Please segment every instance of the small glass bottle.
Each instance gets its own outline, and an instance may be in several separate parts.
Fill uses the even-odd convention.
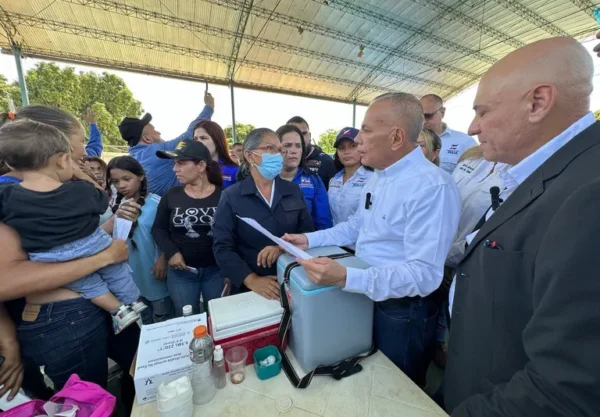
[[[193,309],[191,305],[187,305],[183,306],[183,317],[187,317],[192,315],[193,311]]]
[[[225,363],[222,346],[216,345],[214,352],[214,369],[217,389],[223,389],[226,385],[226,376]]]

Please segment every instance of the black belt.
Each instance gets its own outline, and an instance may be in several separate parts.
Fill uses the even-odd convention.
[[[291,323],[291,313],[289,305],[289,300],[284,286],[289,283],[292,270],[301,265],[297,262],[292,262],[285,268],[282,282],[280,286],[280,292],[281,304],[284,310],[281,322],[279,328],[279,349],[282,359],[282,367],[286,375],[294,387],[303,389],[309,386],[312,380],[313,376],[323,376],[328,375],[337,380],[356,374],[362,370],[360,363],[362,360],[374,354],[377,350],[374,345],[370,351],[366,354],[352,357],[333,365],[328,366],[320,365],[301,379],[299,377],[285,352],[284,345]],[[349,253],[331,255],[326,257],[334,260],[354,256]]]

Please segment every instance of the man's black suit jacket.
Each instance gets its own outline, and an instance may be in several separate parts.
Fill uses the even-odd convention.
[[[445,406],[453,417],[487,417],[506,416],[555,417],[600,416],[600,122],[596,122],[561,148],[523,182],[482,227],[467,250],[457,269],[456,286],[445,385]],[[490,248],[495,241],[500,249]]]

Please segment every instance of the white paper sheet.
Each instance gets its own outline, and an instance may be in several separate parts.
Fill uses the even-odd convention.
[[[118,239],[127,240],[129,234],[132,227],[132,221],[116,217],[115,219],[113,231],[113,239]]]
[[[270,239],[280,247],[293,256],[297,258],[305,260],[313,258],[313,257],[304,251],[298,248],[292,244],[287,242],[282,239],[277,237],[272,234],[253,219],[237,216],[242,220],[266,236]]]

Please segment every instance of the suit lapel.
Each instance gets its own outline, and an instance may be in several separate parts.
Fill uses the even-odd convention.
[[[539,168],[519,186],[517,188],[483,225],[465,252],[464,258],[488,235],[526,207],[544,192],[544,184]]]
[[[546,182],[560,174],[576,157],[590,148],[600,143],[600,122],[596,122],[578,135],[556,152],[525,180],[494,213],[479,231],[465,252],[463,259],[467,257],[482,240],[529,205],[545,191]]]

